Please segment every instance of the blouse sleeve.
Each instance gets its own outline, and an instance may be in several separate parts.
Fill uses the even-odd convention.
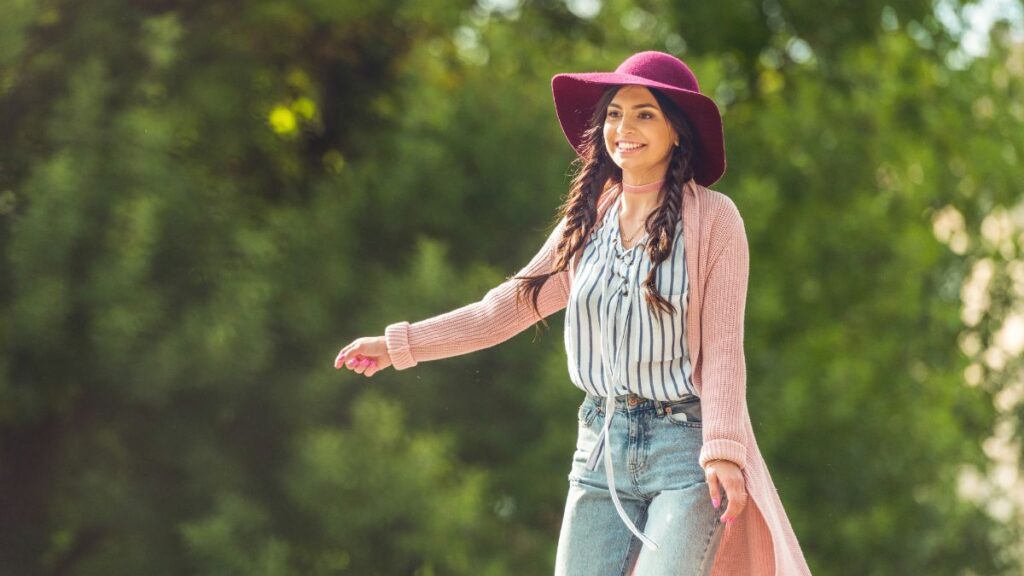
[[[710,460],[721,459],[735,462],[741,469],[745,467],[747,450],[745,430],[746,392],[746,370],[744,350],[744,321],[749,269],[749,253],[748,242],[742,219],[735,205],[730,200],[729,208],[713,233],[711,244],[711,257],[701,315],[702,333],[702,383],[703,445],[698,460],[702,468]]]
[[[396,370],[410,368],[420,362],[445,358],[464,354],[494,346],[515,336],[536,322],[551,315],[567,306],[569,291],[568,270],[563,270],[549,278],[540,291],[538,302],[541,318],[534,312],[528,297],[517,303],[516,290],[519,281],[510,278],[486,293],[481,300],[442,314],[413,323],[403,321],[388,325],[384,332],[389,355]],[[539,251],[516,275],[533,275],[553,269],[558,244],[567,221],[564,217],[551,233]]]

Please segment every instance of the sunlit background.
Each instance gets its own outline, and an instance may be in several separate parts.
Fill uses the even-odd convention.
[[[575,442],[580,391],[569,383],[560,313],[495,348],[366,377],[332,368],[339,348],[399,320],[417,321],[475,301],[530,260],[547,234],[573,174],[573,156],[555,117],[549,82],[554,73],[610,70],[635,50],[663,50],[684,58],[723,113],[728,169],[712,188],[732,197],[743,216],[752,254],[746,325],[747,399],[758,442],[812,571],[817,575],[1018,575],[1024,572],[1024,363],[1024,13],[1020,0],[721,0],[716,2],[561,0],[260,0],[249,1],[0,0],[0,575],[183,575],[188,574],[514,575],[551,573]]]

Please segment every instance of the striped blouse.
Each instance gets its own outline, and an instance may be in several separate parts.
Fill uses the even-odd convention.
[[[699,396],[692,380],[692,372],[685,334],[685,320],[689,297],[682,221],[677,225],[670,256],[662,262],[655,278],[660,293],[678,310],[675,315],[650,308],[644,296],[642,285],[652,266],[645,248],[649,238],[648,232],[628,250],[622,246],[619,228],[620,197],[616,197],[582,251],[566,307],[564,336],[571,382],[582,390],[602,397],[607,396],[609,383],[614,383],[615,396],[633,393],[646,398],[661,400],[675,400],[691,396]]]

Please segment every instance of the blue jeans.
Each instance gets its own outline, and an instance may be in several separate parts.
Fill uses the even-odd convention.
[[[644,545],[624,524],[612,502],[602,456],[593,470],[586,465],[604,424],[605,399],[588,394],[579,408],[577,445],[569,475],[569,490],[557,548],[555,576],[675,576],[708,574],[725,527],[720,519],[729,503],[723,490],[719,509],[713,507],[704,472],[697,461],[703,441],[699,400],[662,402],[630,394],[615,398],[615,414],[609,425],[610,434],[604,450],[611,450],[615,487],[621,504],[638,528],[660,545],[656,551]]]

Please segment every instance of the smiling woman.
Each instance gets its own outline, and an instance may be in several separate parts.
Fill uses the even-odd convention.
[[[356,365],[354,370],[369,375],[392,365],[398,370],[496,345],[565,308],[565,342],[571,383],[585,393],[579,413],[579,435],[568,473],[569,486],[556,555],[555,576],[670,575],[805,575],[810,573],[755,440],[747,408],[743,335],[749,259],[744,222],[733,200],[709,187],[726,171],[721,117],[715,103],[700,92],[695,76],[681,60],[662,52],[642,52],[629,57],[615,71],[557,75],[551,80],[556,112],[565,135],[580,157],[581,167],[560,210],[560,220],[534,258],[519,273],[488,292],[480,301],[422,321],[390,323],[382,336],[358,339],[343,349],[337,362],[357,357],[379,362],[376,366]]]

